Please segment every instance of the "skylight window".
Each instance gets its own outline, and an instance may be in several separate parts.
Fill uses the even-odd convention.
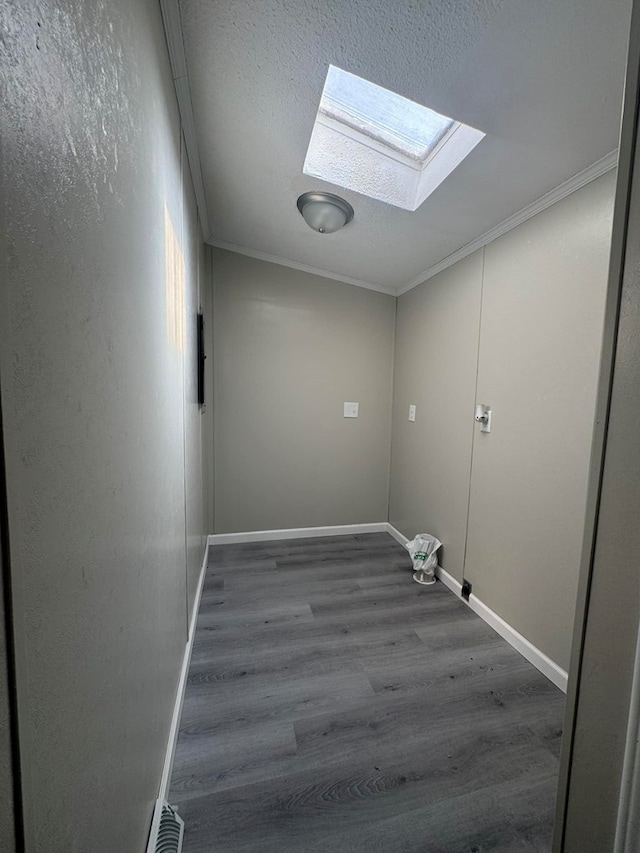
[[[334,66],[330,65],[303,169],[305,173],[408,210],[416,210],[486,134]]]

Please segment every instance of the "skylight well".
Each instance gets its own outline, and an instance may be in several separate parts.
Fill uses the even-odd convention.
[[[433,111],[408,99],[334,66],[330,65],[303,169],[304,173],[408,210],[416,210],[436,188],[483,138],[484,133]]]

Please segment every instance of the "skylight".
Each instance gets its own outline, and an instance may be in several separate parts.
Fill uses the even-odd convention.
[[[409,210],[416,210],[485,135],[481,132],[339,68],[330,65],[303,169],[304,173]]]

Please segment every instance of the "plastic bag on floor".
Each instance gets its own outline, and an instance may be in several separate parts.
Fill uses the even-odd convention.
[[[442,543],[436,538],[428,534],[417,534],[414,539],[406,543],[404,547],[408,550],[413,562],[414,573],[413,578],[416,582],[425,585],[430,585],[436,583],[435,570],[438,564],[437,559],[437,552]]]

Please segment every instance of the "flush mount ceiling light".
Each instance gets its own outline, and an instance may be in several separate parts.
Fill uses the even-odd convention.
[[[338,230],[351,221],[354,216],[354,210],[348,202],[336,195],[325,192],[308,192],[301,195],[297,201],[298,209],[309,226],[319,233],[332,233]]]
[[[415,211],[484,137],[484,133],[337,67],[329,67],[303,169],[305,174],[322,179],[407,210]]]

